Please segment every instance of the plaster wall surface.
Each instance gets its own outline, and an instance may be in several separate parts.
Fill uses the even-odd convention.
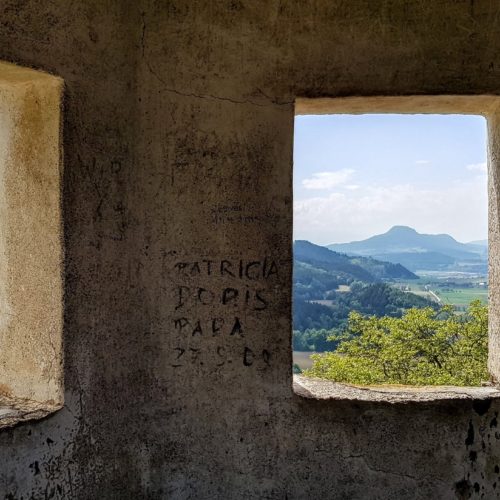
[[[60,114],[62,82],[58,78],[10,64],[0,63],[0,311],[0,397],[36,401],[35,407],[47,402],[52,408],[62,406],[62,351],[61,346],[63,307],[61,266],[62,260],[60,184],[61,174]],[[0,415],[0,428],[4,422]]]
[[[292,393],[290,326],[293,104],[296,97],[437,94],[500,94],[500,4],[486,0],[464,1],[316,0],[301,2],[270,0],[170,1],[72,1],[0,0],[0,59],[52,72],[65,80],[63,202],[65,243],[64,308],[65,407],[48,419],[0,431],[0,492],[7,498],[394,498],[497,498],[500,487],[500,402],[469,399],[397,404],[379,402],[311,400]]]

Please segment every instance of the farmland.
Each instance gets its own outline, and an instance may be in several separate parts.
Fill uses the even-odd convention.
[[[406,292],[410,292],[440,303],[444,305],[448,304],[454,306],[458,311],[463,310],[469,305],[471,301],[479,299],[486,304],[488,300],[488,292],[487,279],[485,276],[466,273],[449,273],[427,272],[423,271],[419,273],[420,279],[407,283],[396,283],[394,286]]]
[[[478,299],[485,303],[488,301],[488,290],[484,288],[478,288],[456,289],[442,289],[436,290],[436,295],[441,298],[444,304],[451,304],[458,307],[463,306],[468,306],[471,301]]]

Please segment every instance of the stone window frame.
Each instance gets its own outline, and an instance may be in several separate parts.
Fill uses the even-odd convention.
[[[63,248],[61,186],[62,172],[62,112],[63,80],[44,72],[0,61],[0,428],[11,426],[21,421],[41,418],[61,408],[64,404],[63,383]]]
[[[307,398],[331,400],[347,400],[398,403],[417,401],[426,402],[447,399],[483,399],[500,398],[500,297],[500,96],[490,95],[408,95],[406,96],[360,96],[328,98],[297,98],[295,102],[295,115],[347,114],[466,114],[483,116],[487,122],[488,146],[488,225],[489,255],[488,262],[489,296],[488,367],[491,379],[491,385],[486,387],[459,387],[455,386],[403,387],[385,386],[363,387],[294,375],[294,392],[300,396]]]

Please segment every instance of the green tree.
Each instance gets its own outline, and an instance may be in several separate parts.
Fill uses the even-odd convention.
[[[332,342],[330,339],[335,332],[335,330],[318,329],[308,329],[304,331],[293,330],[293,351],[330,351],[336,349],[336,343]]]
[[[350,312],[347,330],[332,336],[331,340],[339,343],[336,351],[312,356],[314,363],[307,375],[348,383],[365,384],[446,385],[479,385],[488,378],[487,364],[488,323],[487,307],[475,300],[470,304],[467,314],[460,316],[454,315],[451,306],[445,306],[438,311],[428,308],[407,310],[401,318],[389,317],[364,316],[356,312]]]

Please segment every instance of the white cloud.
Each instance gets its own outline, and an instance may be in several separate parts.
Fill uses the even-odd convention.
[[[303,180],[302,184],[305,189],[314,190],[328,190],[346,183],[355,171],[352,169],[341,169],[341,170],[330,172],[320,172],[312,174],[312,177]]]
[[[420,160],[416,160],[415,163],[415,164],[419,165],[423,165],[431,163],[430,162],[429,160],[421,159]]]
[[[482,173],[486,173],[487,171],[487,163],[485,162],[481,162],[483,163],[470,164],[466,166],[466,169],[470,171],[477,171]]]
[[[478,176],[467,182],[463,181],[452,182],[447,186],[424,189],[410,184],[361,187],[356,191],[333,192],[326,196],[309,198],[298,200],[294,203],[294,239],[307,239],[320,244],[358,240],[387,231],[392,225],[408,225],[420,232],[433,234],[447,233],[462,241],[470,241],[476,239],[483,239],[487,233],[487,193],[485,176]]]

